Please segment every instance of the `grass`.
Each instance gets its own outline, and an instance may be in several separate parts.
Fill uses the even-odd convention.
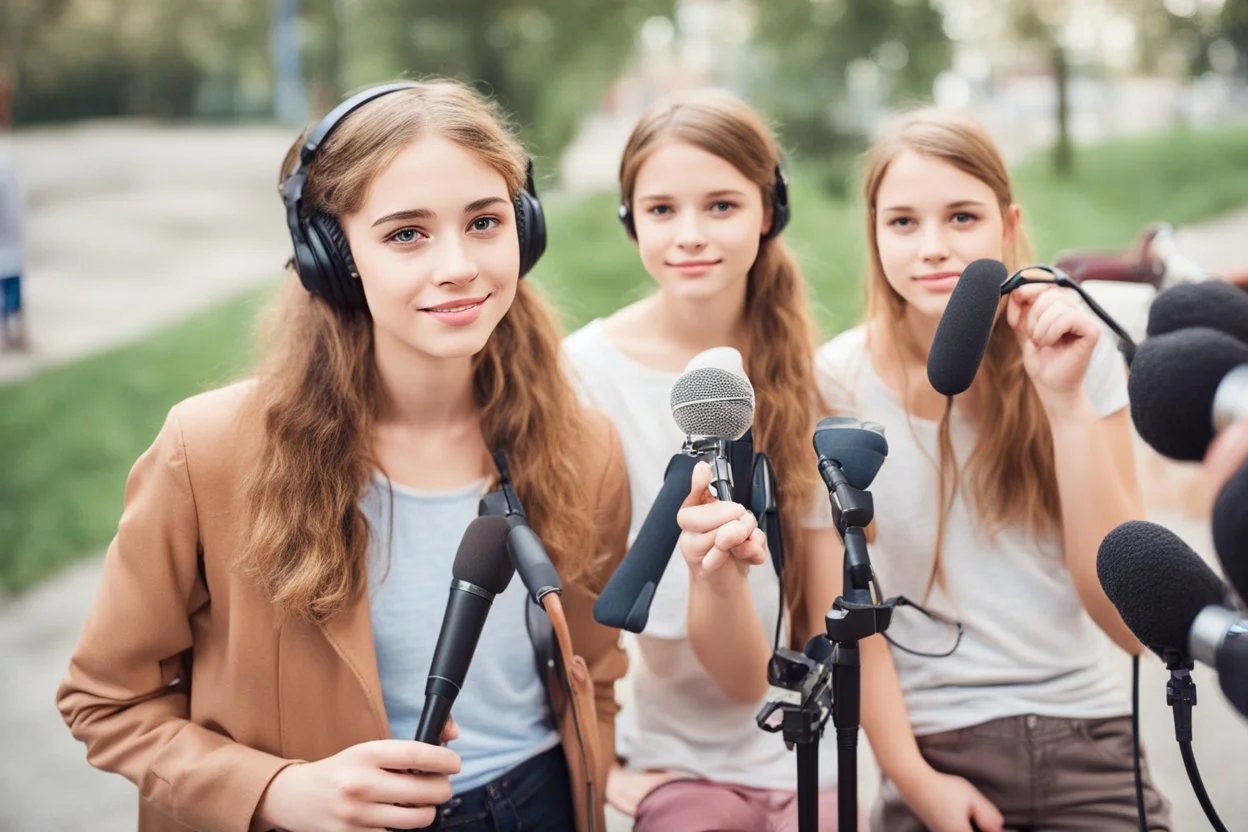
[[[241,375],[250,363],[251,324],[267,289],[254,291],[132,344],[63,366],[0,390],[0,586],[11,591],[27,587],[74,559],[101,549],[113,535],[122,507],[123,486],[129,468],[154,437],[169,407],[184,397]],[[1179,224],[1206,219],[1242,205],[1248,197],[1248,124],[1197,132],[1181,130],[1079,150],[1074,179],[1054,182],[1042,157],[1015,170],[1019,196],[1042,262],[1063,249],[1082,247],[1124,248],[1146,222],[1163,219]],[[548,206],[551,247],[533,275],[565,314],[569,329],[645,294],[651,284],[614,215],[614,197],[606,194]],[[803,184],[799,165],[792,191],[794,219],[785,236],[803,264],[821,327],[828,336],[853,323],[861,311],[860,279],[864,264],[861,209]]]

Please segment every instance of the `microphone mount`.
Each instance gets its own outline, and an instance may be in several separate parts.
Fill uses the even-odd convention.
[[[1036,264],[1021,268],[1008,278],[1001,286],[1001,296],[1005,295],[1024,285],[1031,284],[1053,284],[1075,291],[1093,312],[1115,335],[1119,341],[1119,348],[1129,367],[1138,346],[1126,331],[1096,300],[1091,297],[1081,285],[1060,268],[1042,264]],[[1054,276],[1051,278],[1030,278],[1022,276],[1024,272],[1037,270],[1042,271]]]

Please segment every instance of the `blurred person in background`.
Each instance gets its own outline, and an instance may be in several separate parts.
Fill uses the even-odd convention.
[[[628,666],[616,632],[591,618],[598,587],[624,553],[629,507],[618,436],[609,419],[582,406],[563,374],[546,371],[559,360],[559,334],[549,307],[523,275],[542,253],[540,206],[527,178],[525,152],[493,105],[462,84],[435,82],[386,85],[360,93],[295,142],[282,165],[282,189],[297,271],[273,309],[268,353],[253,379],[201,394],[174,406],[153,445],[131,469],[119,529],[106,555],[102,581],[57,696],[60,712],[95,766],[123,774],[139,788],[139,827],[146,830],[333,832],[424,827],[435,819],[456,832],[604,831],[603,791],[614,735],[614,684]],[[494,600],[445,737],[452,749],[414,741],[460,540],[498,479],[491,452],[507,450],[514,488],[561,575],[568,627],[542,641],[524,586],[516,579]]]
[[[767,557],[757,519],[737,502],[709,505],[710,522],[732,523],[740,544],[708,558],[706,550],[671,559],[655,593],[645,631],[634,639],[633,703],[620,714],[618,753],[623,762],[608,781],[608,800],[623,813],[634,816],[636,832],[796,830],[796,760],[779,735],[762,731],[754,719],[769,692],[767,668],[776,638],[783,647],[824,631],[824,617],[836,594],[841,564],[828,558],[836,534],[809,437],[820,411],[813,374],[816,333],[800,268],[781,233],[788,218],[788,194],[775,135],[747,104],[721,91],[697,90],[659,100],[636,124],[620,162],[621,219],[657,289],[651,295],[585,327],[565,339],[564,351],[584,398],[613,416],[622,436],[634,507],[629,537],[635,537],[662,486],[666,465],[685,439],[672,417],[669,393],[691,358],[712,347],[737,348],[757,396],[752,441],[774,466],[784,545],[783,606],[774,565],[747,568]],[[821,765],[820,828],[837,828],[835,766]],[[703,464],[695,473],[704,492],[709,476]]]
[[[13,86],[10,73],[0,65],[0,337],[5,348],[19,350],[27,347],[27,332],[22,300],[22,279],[25,266],[24,227],[24,203],[17,171],[17,166],[8,133],[11,123]]]

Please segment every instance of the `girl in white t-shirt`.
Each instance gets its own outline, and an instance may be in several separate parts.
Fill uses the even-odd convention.
[[[1003,299],[982,366],[967,393],[948,399],[931,388],[924,369],[934,333],[962,269],[980,257],[1001,260],[1012,270],[1033,262],[1004,160],[982,127],[950,114],[926,109],[902,116],[877,140],[867,156],[865,186],[869,262],[865,321],[819,348],[817,370],[821,391],[835,411],[884,424],[889,456],[871,488],[877,513],[871,558],[886,596],[905,595],[944,615],[944,626],[899,611],[888,633],[893,650],[878,636],[863,643],[862,721],[886,778],[871,819],[875,830],[969,832],[972,818],[981,828],[1139,829],[1133,784],[1128,701],[1107,671],[1108,639],[1132,655],[1143,650],[1100,588],[1095,561],[1100,540],[1116,525],[1144,514],[1133,462],[1123,361],[1074,293],[1044,285],[1026,285]],[[1149,784],[1146,795],[1150,829],[1168,829],[1168,806]]]
[[[684,439],[671,417],[670,386],[693,356],[713,346],[737,347],[756,391],[755,448],[767,454],[776,473],[785,552],[786,633],[796,644],[823,627],[822,618],[833,598],[835,568],[825,557],[835,538],[810,439],[817,413],[813,371],[816,337],[799,268],[780,233],[787,216],[787,195],[776,141],[762,120],[744,103],[722,92],[698,91],[661,100],[643,116],[630,137],[621,161],[621,218],[657,288],[653,294],[567,337],[564,350],[584,396],[614,417],[623,441],[631,488],[633,518],[630,539],[636,535],[663,483],[665,467]],[[796,760],[779,735],[761,731],[754,718],[769,692],[766,673],[778,612],[778,577],[771,565],[749,570],[767,556],[757,521],[736,503],[722,504],[742,542],[731,562],[673,557],[656,591],[645,632],[631,643],[633,696],[618,722],[621,765],[608,780],[608,800],[635,819],[635,830],[762,830],[796,825]],[[821,794],[823,830],[835,829],[835,787],[827,777]]]

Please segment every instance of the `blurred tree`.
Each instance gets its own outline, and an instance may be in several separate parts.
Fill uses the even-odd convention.
[[[861,149],[865,132],[881,110],[914,100],[930,98],[934,78],[950,64],[951,46],[942,28],[942,16],[933,0],[760,0],[758,5],[756,69],[747,83],[753,99],[778,123],[786,142],[796,154],[820,168],[825,186],[834,191],[844,190],[850,170],[849,160]]]
[[[586,112],[593,109],[633,52],[636,31],[648,17],[672,13],[675,0],[638,0],[628,3],[576,0],[461,0],[453,4],[424,0],[351,0],[352,20],[349,51],[360,58],[352,62],[349,86],[377,79],[378,75],[447,76],[474,83],[483,91],[492,94],[516,120],[539,165],[546,173],[554,170],[553,160],[574,134]]]

